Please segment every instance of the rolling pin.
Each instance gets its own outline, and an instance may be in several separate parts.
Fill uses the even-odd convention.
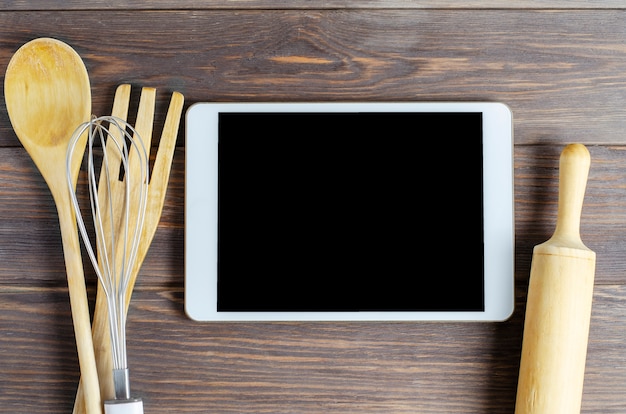
[[[595,272],[595,253],[585,246],[580,237],[580,219],[590,163],[589,151],[583,144],[569,144],[562,151],[559,163],[559,188],[557,221],[554,233],[550,239],[534,247],[530,273],[516,401],[515,414],[579,414],[581,407],[584,375],[586,359]]]

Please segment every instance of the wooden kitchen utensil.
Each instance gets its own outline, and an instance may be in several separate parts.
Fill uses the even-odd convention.
[[[91,94],[89,78],[83,62],[78,54],[67,44],[52,38],[40,38],[28,42],[18,49],[11,59],[6,70],[4,88],[6,105],[10,120],[17,136],[48,184],[56,205],[59,219],[67,276],[69,294],[80,368],[84,384],[87,413],[92,414],[101,413],[102,409],[91,330],[89,309],[80,248],[74,211],[71,205],[66,173],[66,152],[68,143],[75,129],[82,123],[89,120],[91,115]],[[85,147],[85,136],[78,147],[70,169],[75,187]]]
[[[184,100],[182,93],[174,92],[171,99],[155,160],[150,177],[146,210],[136,258],[127,289],[125,311],[127,312],[135,282],[159,223],[165,198]],[[93,321],[93,331],[96,356],[102,396],[103,400],[113,399],[115,393],[112,374],[113,366],[111,356],[110,337],[108,323],[108,308],[104,293],[99,285]],[[150,148],[154,112],[156,89],[145,87],[142,90],[135,128],[147,148]],[[118,225],[123,214],[123,195],[124,187],[121,182],[111,182],[110,194],[107,194],[107,186],[99,185],[98,196],[102,201],[110,197],[114,199],[113,217],[105,216],[104,220],[108,222],[112,221]],[[125,84],[117,87],[111,115],[125,121],[127,117],[130,100],[131,85]],[[83,388],[79,385],[73,413],[84,413]],[[113,163],[115,150],[111,152],[109,159]],[[115,166],[109,165],[110,170]],[[136,168],[134,164],[129,168]]]
[[[560,159],[558,212],[555,232],[549,240],[536,246],[533,251],[524,328],[521,360],[515,414],[580,414],[592,302],[595,268],[595,253],[584,245],[579,234],[580,219],[590,163],[589,151],[583,144],[570,144],[563,149]]]

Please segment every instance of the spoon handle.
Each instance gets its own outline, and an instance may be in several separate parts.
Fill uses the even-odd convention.
[[[85,399],[85,413],[90,414],[102,414],[102,405],[91,330],[90,312],[88,302],[79,240],[75,214],[70,204],[61,197],[55,197],[60,226],[65,261],[72,318],[73,322],[82,383]]]

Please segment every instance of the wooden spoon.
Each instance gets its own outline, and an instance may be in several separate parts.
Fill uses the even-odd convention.
[[[59,218],[66,268],[69,294],[81,375],[85,392],[87,413],[102,413],[102,407],[91,331],[90,316],[76,221],[67,184],[66,158],[67,146],[74,131],[80,124],[89,120],[91,115],[91,91],[87,71],[79,55],[67,44],[51,38],[38,38],[27,43],[18,49],[11,59],[6,70],[4,88],[6,106],[14,131],[48,184],[56,205]],[[71,174],[75,187],[87,140],[82,139],[71,165]]]

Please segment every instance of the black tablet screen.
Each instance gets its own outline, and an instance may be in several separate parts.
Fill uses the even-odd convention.
[[[218,311],[484,311],[482,161],[482,113],[223,113],[219,115]]]

